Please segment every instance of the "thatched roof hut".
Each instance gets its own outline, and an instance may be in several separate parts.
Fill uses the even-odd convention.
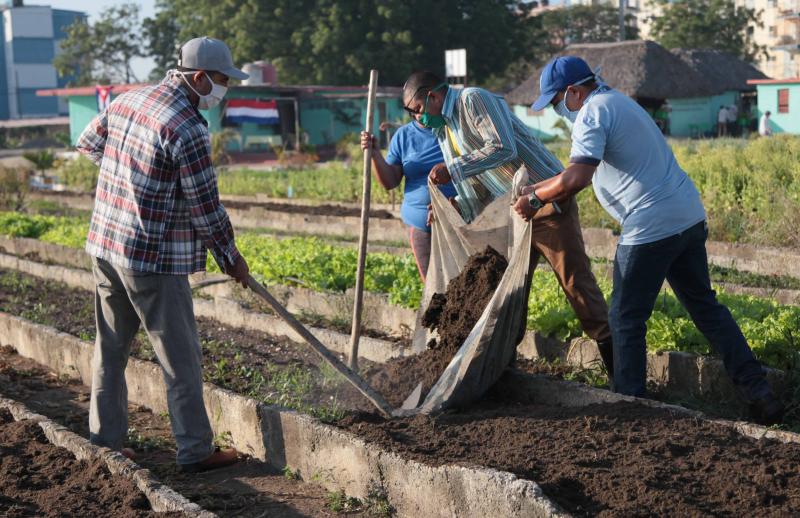
[[[575,55],[584,59],[592,68],[601,67],[601,76],[609,85],[643,104],[658,103],[668,98],[688,98],[712,95],[719,88],[679,57],[652,41],[634,40],[622,42],[572,45],[557,55]],[[525,81],[507,94],[505,98],[509,104],[526,105],[532,104],[539,94],[539,78],[543,67],[540,67]]]
[[[716,93],[727,91],[755,91],[755,85],[747,85],[748,80],[755,79],[768,79],[768,77],[751,64],[728,52],[710,49],[675,49],[670,51],[703,76],[710,82]]]

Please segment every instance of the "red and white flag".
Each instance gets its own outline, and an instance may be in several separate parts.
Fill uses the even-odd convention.
[[[234,123],[239,123],[248,122],[266,125],[279,124],[279,116],[277,106],[277,101],[273,100],[269,101],[261,101],[253,99],[231,99],[227,101],[225,109],[225,116],[228,121]]]
[[[111,94],[112,86],[104,86],[96,85],[96,93],[98,113],[100,113],[107,109],[111,101]]]

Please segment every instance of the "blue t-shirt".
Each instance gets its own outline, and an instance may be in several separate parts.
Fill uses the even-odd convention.
[[[601,206],[622,225],[620,245],[637,245],[649,243],[674,235],[704,220],[706,216],[698,191],[691,180],[678,164],[671,150],[656,124],[643,108],[631,98],[606,86],[600,86],[587,99],[578,114],[572,132],[571,162],[598,165],[593,181],[594,190]]]
[[[439,163],[443,163],[444,159],[435,135],[430,129],[423,128],[413,121],[400,127],[392,138],[386,160],[390,165],[401,165],[405,179],[404,196],[401,208],[401,218],[406,224],[421,230],[430,232],[430,227],[426,225],[427,215],[427,208],[430,203],[430,197],[428,189],[428,175],[432,167]],[[456,196],[455,187],[450,183],[440,187],[441,191],[449,198]]]

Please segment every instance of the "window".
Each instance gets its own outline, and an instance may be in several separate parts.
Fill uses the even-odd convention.
[[[789,113],[789,89],[778,89],[778,113]]]

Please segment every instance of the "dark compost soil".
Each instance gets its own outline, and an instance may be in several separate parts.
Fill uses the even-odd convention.
[[[326,216],[351,217],[356,217],[360,218],[362,209],[358,208],[327,204],[311,205],[290,204],[277,202],[251,202],[228,200],[224,200],[223,205],[227,208],[240,210],[259,209],[269,211],[283,212],[295,214],[304,214]],[[377,210],[370,210],[370,218],[381,219],[396,219],[394,215],[388,211],[379,209]]]
[[[10,517],[114,516],[123,518],[153,516],[162,516],[152,511],[147,499],[132,482],[122,477],[111,475],[102,460],[78,461],[69,450],[55,446],[48,441],[40,427],[33,421],[15,421],[7,410],[0,408],[0,515]]]
[[[745,438],[733,430],[702,420],[630,403],[623,403],[573,408],[511,403],[490,398],[467,411],[440,415],[434,418],[420,416],[385,421],[371,414],[350,415],[339,423],[343,428],[390,450],[431,465],[452,464],[480,465],[511,472],[540,484],[547,495],[570,512],[582,516],[797,516],[800,509],[800,445]]]
[[[285,518],[331,516],[336,514],[326,508],[326,491],[318,485],[289,479],[271,467],[254,459],[248,458],[231,467],[199,474],[184,474],[175,466],[175,445],[167,416],[154,414],[144,407],[131,404],[129,408],[129,426],[131,431],[126,445],[136,450],[136,463],[151,470],[159,479],[194,502],[222,517],[268,517]],[[77,381],[60,377],[33,361],[17,355],[9,348],[0,347],[0,393],[23,403],[34,411],[46,416],[83,436],[88,436],[88,412],[89,388]],[[3,496],[0,496],[0,515],[4,516]],[[116,516],[116,514],[101,513],[97,516]],[[77,513],[73,516],[90,516],[90,514]],[[167,518],[171,515],[158,514]],[[0,439],[3,433],[0,426]]]
[[[428,349],[417,355],[392,360],[381,366],[377,366],[368,374],[371,385],[385,397],[390,404],[398,407],[417,385],[422,382],[422,399],[429,392],[473,328],[495,291],[507,267],[507,260],[490,246],[482,252],[471,256],[462,271],[449,283],[445,294],[434,294],[422,318],[423,326],[438,332],[438,339],[432,339],[428,344]]]
[[[626,516],[791,516],[800,514],[800,445],[745,438],[727,427],[663,410],[627,403],[567,408],[513,401],[500,383],[483,401],[465,411],[437,416],[385,420],[369,413],[352,413],[337,422],[338,426],[404,456],[432,465],[453,464],[486,466],[513,473],[540,484],[548,496],[575,515]],[[68,303],[70,298],[83,298],[91,305],[91,294],[36,280],[32,286],[13,288],[22,281],[0,275],[0,310],[24,310],[42,319],[52,318],[58,328],[91,329],[91,313],[82,326]],[[205,329],[211,342],[235,341],[231,348],[241,355],[248,351],[262,355],[264,365],[289,360],[278,348],[292,348],[297,367],[313,372],[316,368],[312,359],[301,354],[298,346],[271,339],[260,333],[242,332],[208,321]],[[215,356],[235,364],[252,361],[248,356]],[[59,317],[47,317],[43,307]],[[264,344],[272,340],[276,344],[264,350]],[[444,304],[439,319],[447,312]]]

